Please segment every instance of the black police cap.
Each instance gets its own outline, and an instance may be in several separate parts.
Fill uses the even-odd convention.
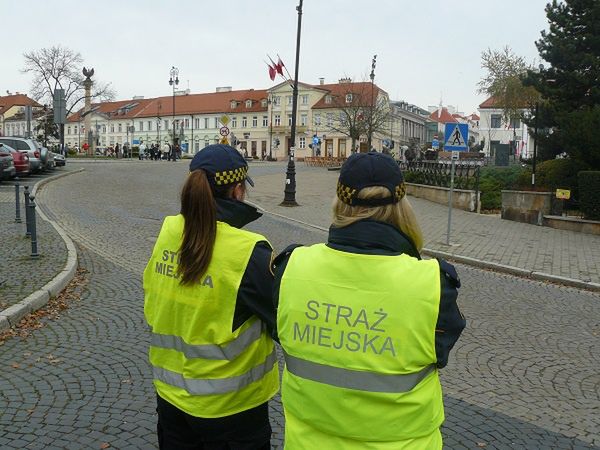
[[[239,182],[246,180],[251,186],[255,186],[253,180],[247,175],[248,169],[248,165],[246,161],[236,149],[228,145],[222,144],[214,144],[204,148],[197,153],[192,160],[189,167],[190,172],[201,169],[207,172],[210,182],[217,186],[222,186]]]

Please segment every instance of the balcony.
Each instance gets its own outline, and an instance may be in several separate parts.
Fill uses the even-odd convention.
[[[287,134],[291,133],[291,126],[273,126],[272,129],[273,133],[283,134]],[[302,133],[304,133],[308,131],[308,126],[304,126],[298,125],[296,127],[296,132],[297,134]]]

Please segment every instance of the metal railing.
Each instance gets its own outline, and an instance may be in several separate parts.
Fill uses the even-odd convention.
[[[451,161],[413,161],[411,162],[399,162],[400,167],[403,172],[407,182],[449,188],[451,175]],[[480,170],[482,162],[477,161],[455,162],[455,170],[454,187],[458,189],[473,190],[478,191],[479,185]]]

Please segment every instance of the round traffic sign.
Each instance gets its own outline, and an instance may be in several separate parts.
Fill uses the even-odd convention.
[[[228,127],[224,126],[220,128],[220,132],[221,136],[225,136],[229,135],[230,131]]]

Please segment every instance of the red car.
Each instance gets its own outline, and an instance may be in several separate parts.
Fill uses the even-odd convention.
[[[0,142],[0,152],[10,153],[12,155],[14,162],[14,166],[16,170],[16,176],[22,177],[30,174],[30,169],[29,158],[27,153],[20,152],[9,146]]]

